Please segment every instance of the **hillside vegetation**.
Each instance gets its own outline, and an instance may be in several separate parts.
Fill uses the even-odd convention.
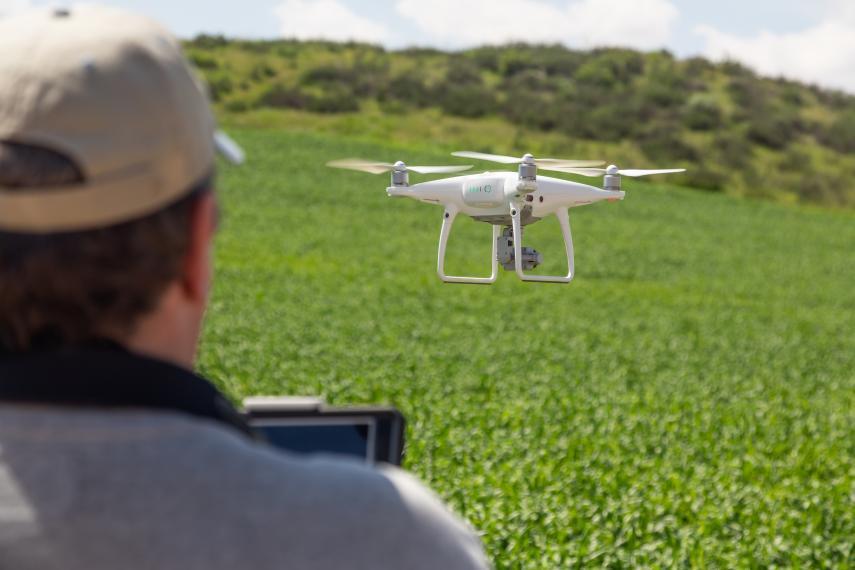
[[[276,125],[360,136],[367,139],[431,143],[436,150],[453,150],[453,145],[471,141],[474,150],[521,153],[527,151],[583,158],[600,158],[629,167],[689,167],[689,172],[674,182],[710,191],[839,206],[855,205],[855,97],[780,79],[763,78],[737,63],[714,64],[702,58],[680,60],[665,52],[642,53],[624,49],[574,51],[558,46],[517,45],[480,48],[451,53],[421,49],[390,51],[372,45],[288,41],[246,42],[202,35],[186,44],[188,55],[206,78],[224,123],[253,126]]]

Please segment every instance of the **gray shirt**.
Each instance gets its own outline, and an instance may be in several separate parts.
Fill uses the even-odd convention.
[[[374,469],[352,461],[325,458],[299,458],[251,441],[242,434],[218,422],[169,411],[109,411],[0,404],[0,570],[153,569],[364,569],[463,570],[488,568],[479,539],[429,491],[408,474],[394,468]]]

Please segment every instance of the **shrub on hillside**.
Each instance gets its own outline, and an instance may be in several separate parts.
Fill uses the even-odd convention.
[[[663,51],[646,55],[644,74],[634,83],[633,96],[641,98],[643,106],[653,111],[658,110],[668,110],[683,106],[690,94],[688,77],[669,52]]]
[[[225,74],[217,74],[215,75],[209,75],[207,79],[207,83],[212,101],[219,102],[223,100],[225,96],[231,93],[234,89],[234,85],[229,75]]]
[[[309,96],[298,87],[281,84],[273,84],[262,93],[258,101],[260,105],[269,107],[280,108],[284,108],[303,109],[308,107]]]
[[[620,110],[608,104],[592,107],[570,100],[558,106],[556,122],[560,131],[570,136],[587,139],[614,142],[620,141],[630,135],[632,124]]]
[[[482,85],[474,84],[465,84],[463,85],[446,85],[438,93],[439,106],[444,111],[452,115],[469,118],[477,118],[493,112],[496,105],[494,93]]]
[[[516,89],[506,92],[506,97],[501,106],[501,113],[513,123],[521,126],[543,130],[550,130],[556,127],[558,123],[557,117],[559,110],[554,101],[548,92],[523,89]]]
[[[672,161],[697,161],[700,157],[696,149],[680,137],[681,132],[678,124],[665,121],[659,121],[648,124],[636,138],[644,154],[653,161],[665,163]]]
[[[221,35],[200,34],[190,41],[190,45],[198,47],[202,49],[208,49],[222,47],[229,45],[230,40],[220,34]]]
[[[799,124],[797,119],[785,113],[781,113],[770,110],[765,113],[756,113],[752,115],[747,133],[749,140],[772,149],[779,150],[786,148],[792,139],[799,131]]]
[[[712,144],[716,157],[712,160],[716,160],[722,165],[728,169],[733,170],[743,170],[749,168],[754,152],[754,148],[748,140],[739,132],[722,130],[717,132]]]
[[[445,75],[444,82],[447,84],[456,86],[465,85],[479,85],[483,84],[483,79],[480,70],[474,61],[468,58],[454,58],[450,63]]]
[[[720,191],[724,189],[728,181],[727,175],[702,163],[688,169],[684,176],[687,184],[694,188],[710,191]]]
[[[356,83],[358,78],[352,68],[341,65],[322,65],[310,68],[303,73],[300,78],[300,84],[308,86],[318,86],[322,87],[335,84],[352,85]]]
[[[397,75],[391,78],[381,89],[378,95],[378,100],[383,103],[394,101],[401,104],[421,107],[429,105],[432,99],[430,91],[420,74],[412,72],[405,72]]]
[[[528,70],[536,70],[542,68],[542,62],[526,46],[515,45],[517,46],[509,46],[502,50],[499,60],[499,71],[505,77],[509,77]]]
[[[204,52],[192,51],[188,55],[191,62],[198,69],[205,71],[215,70],[219,68],[219,63],[215,57]]]
[[[249,77],[254,81],[258,82],[268,80],[276,76],[276,70],[267,63],[262,63],[253,67]]]
[[[232,99],[226,102],[224,106],[227,111],[234,113],[240,113],[245,112],[251,110],[254,106],[251,102],[247,100],[242,98]]]
[[[715,129],[720,126],[723,117],[723,113],[718,103],[714,97],[708,94],[695,94],[689,98],[682,110],[682,119],[684,124],[689,128],[693,130],[703,131]]]
[[[576,71],[574,78],[578,83],[592,85],[600,88],[614,90],[621,90],[629,85],[634,78],[642,73],[644,69],[644,57],[640,53],[623,49],[604,49],[593,51],[593,57],[588,58]]]
[[[818,129],[817,137],[825,146],[839,152],[848,153],[855,153],[855,111],[851,111],[840,114],[827,129]]]
[[[359,110],[359,102],[354,93],[346,89],[341,88],[325,89],[321,94],[314,95],[309,98],[307,104],[307,109],[314,112],[323,113],[335,113],[354,112]]]

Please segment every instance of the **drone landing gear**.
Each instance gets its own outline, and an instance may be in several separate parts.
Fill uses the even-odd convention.
[[[444,212],[439,244],[437,266],[437,272],[440,279],[445,282],[452,283],[485,284],[491,284],[495,282],[498,275],[497,242],[500,230],[500,226],[493,226],[492,268],[490,277],[480,277],[450,276],[445,274],[444,267],[447,243],[451,228],[457,215],[458,211],[455,207],[449,205]]]
[[[523,233],[520,218],[520,209],[515,205],[511,205],[511,238],[518,235],[520,239],[513,239],[513,268],[520,279],[526,281],[560,283],[569,283],[574,278],[574,252],[567,208],[560,208],[555,213],[560,225],[564,241],[568,267],[568,272],[566,276],[553,276],[529,275],[523,270],[535,267],[542,262],[542,256],[532,248],[524,248],[521,242]],[[503,265],[509,269],[510,263]]]
[[[457,207],[448,206],[444,212],[438,250],[437,269],[438,276],[442,281],[450,283],[491,284],[497,280],[499,262],[507,270],[514,270],[520,279],[524,281],[568,283],[574,278],[574,252],[567,208],[559,209],[556,213],[562,232],[568,264],[568,272],[566,276],[552,276],[530,275],[524,271],[536,268],[542,261],[542,255],[532,248],[523,247],[521,242],[523,233],[519,208],[514,205],[511,209],[511,226],[502,230],[502,226],[493,224],[492,255],[492,271],[489,277],[450,276],[445,274],[444,268],[447,243],[453,223],[458,213]],[[521,236],[516,240],[514,236]]]

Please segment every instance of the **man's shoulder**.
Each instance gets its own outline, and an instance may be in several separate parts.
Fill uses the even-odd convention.
[[[221,450],[210,449],[210,453],[221,453],[220,464],[226,479],[233,477],[241,481],[236,496],[244,509],[251,509],[273,524],[282,525],[304,534],[303,546],[316,539],[318,548],[346,540],[357,547],[347,555],[352,556],[351,567],[362,567],[355,563],[362,555],[366,559],[381,560],[388,556],[398,560],[398,567],[414,568],[482,569],[487,567],[480,540],[469,526],[450,511],[436,495],[413,476],[402,470],[391,466],[377,468],[355,461],[326,456],[308,457],[292,455],[244,438],[224,434],[216,437],[226,437]],[[226,487],[235,488],[235,481],[223,481]]]

